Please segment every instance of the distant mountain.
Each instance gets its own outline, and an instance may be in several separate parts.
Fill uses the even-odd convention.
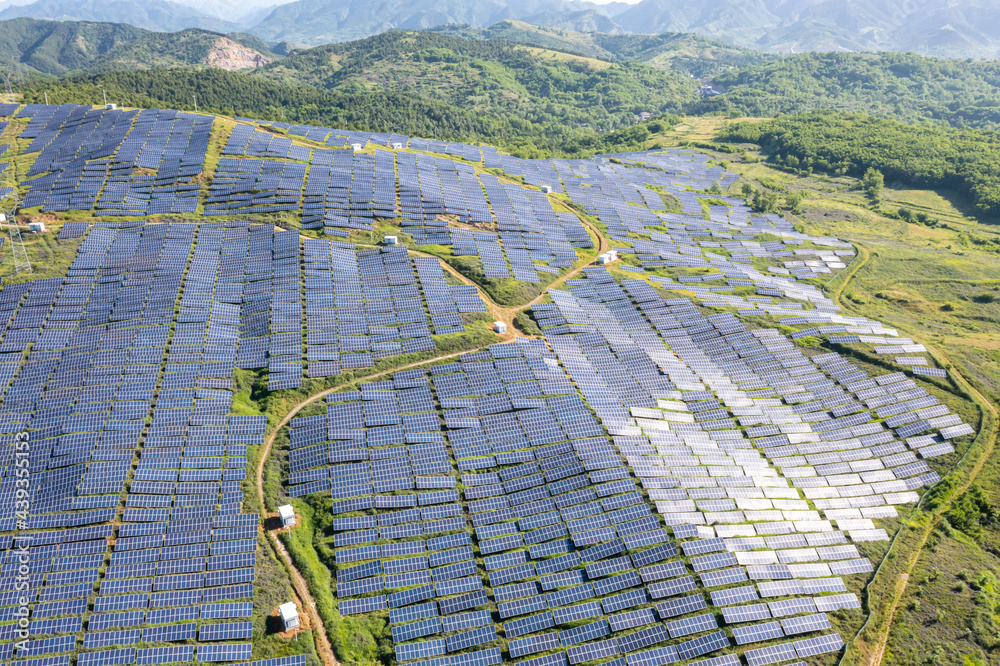
[[[261,20],[277,6],[293,1],[291,0],[172,0],[177,4],[196,9],[199,12],[229,22],[236,22],[248,27],[256,24]]]
[[[0,61],[15,62],[37,72],[59,76],[69,73],[171,67],[213,67],[230,70],[245,69],[271,63],[276,57],[258,37],[242,33],[223,34],[197,29],[190,29],[174,33],[153,32],[125,24],[101,23],[82,21],[59,21],[19,18],[0,22]]]
[[[65,21],[91,21],[126,24],[154,31],[176,31],[188,28],[198,28],[220,32],[231,32],[244,28],[240,24],[215,18],[190,7],[186,7],[167,0],[38,0],[29,5],[10,6],[0,12],[0,20],[24,17]]]
[[[995,0],[713,0],[645,0],[633,5],[617,2],[604,5],[572,0],[295,0],[273,10],[250,30],[270,42],[283,40],[309,45],[360,38],[393,28],[422,29],[448,24],[466,24],[474,28],[490,27],[496,22],[517,20],[549,27],[584,32],[651,34],[687,32],[773,53],[793,53],[811,51],[909,51],[940,57],[994,58],[1000,56],[1000,4]]]
[[[450,25],[437,27],[431,31],[472,39],[494,39],[511,41],[609,61],[634,60],[651,66],[701,78],[715,75],[732,69],[761,63],[774,57],[757,51],[690,33],[667,33],[659,35],[613,34],[601,32],[576,31],[533,25],[520,21],[503,21],[486,28]]]
[[[613,18],[627,32],[653,32],[676,31],[692,32],[777,53],[794,53],[808,51],[909,51],[941,57],[968,57],[991,58],[1000,56],[1000,5],[994,0],[810,0],[704,0],[696,4],[685,0],[643,0]]]
[[[488,26],[499,21],[518,19],[547,25],[555,23],[571,29],[593,27],[608,30],[616,27],[604,18],[628,6],[623,3],[600,5],[579,0],[298,0],[276,8],[250,31],[270,42],[283,41],[312,45],[361,38],[396,28],[418,30],[446,24],[466,24],[478,27]]]

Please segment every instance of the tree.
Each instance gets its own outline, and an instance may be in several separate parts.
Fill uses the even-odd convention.
[[[785,197],[785,207],[796,215],[802,215],[802,203],[805,197],[805,192],[801,190],[792,190]]]
[[[865,172],[861,182],[863,188],[868,196],[873,202],[877,202],[881,200],[881,196],[884,188],[884,177],[881,171],[871,167],[869,167]]]
[[[755,212],[764,213],[771,213],[776,212],[779,198],[777,193],[769,191],[763,192],[755,189],[749,201],[751,207]]]

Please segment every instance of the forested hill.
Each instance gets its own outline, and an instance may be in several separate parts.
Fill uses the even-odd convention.
[[[252,35],[237,33],[225,35],[201,29],[191,29],[171,33],[153,32],[125,24],[82,21],[58,21],[19,18],[0,22],[0,60],[21,65],[24,72],[48,74],[59,76],[74,72],[120,70],[139,68],[188,66],[214,66],[226,69],[240,69],[265,64],[275,58],[264,42]]]
[[[655,67],[700,77],[715,75],[739,67],[743,67],[766,61],[774,57],[764,53],[691,33],[674,32],[655,35],[584,32],[533,25],[522,21],[501,21],[487,28],[478,28],[466,25],[449,25],[432,28],[432,31],[472,39],[506,40],[609,61],[633,60]]]
[[[227,35],[196,29],[189,29],[174,33],[149,33],[132,43],[120,45],[83,69],[88,72],[123,70],[139,68],[165,68],[182,66],[199,67],[206,66],[234,71],[262,66],[274,61],[278,57],[269,51],[268,45],[255,36],[237,33]]]
[[[309,86],[346,93],[375,92],[402,93],[471,111],[491,113],[527,120],[533,123],[558,123],[571,127],[587,126],[601,130],[611,130],[633,124],[635,115],[645,110],[655,115],[671,110],[695,99],[697,82],[683,76],[634,62],[614,63],[514,44],[501,40],[474,41],[430,32],[394,31],[352,42],[317,47],[283,59],[253,72],[253,76],[292,85]]]
[[[958,127],[1000,128],[1000,62],[947,60],[900,53],[820,54],[811,53],[782,57],[721,74],[714,79],[716,84],[728,89],[727,95],[701,100],[686,109],[693,113],[719,112],[758,117],[767,117],[822,108],[864,112],[910,122],[930,120]]]
[[[150,33],[143,29],[124,24],[83,22],[63,22],[20,18],[0,22],[0,60],[10,63],[18,63],[29,70],[59,76],[69,71],[82,69],[116,48],[136,41]]]

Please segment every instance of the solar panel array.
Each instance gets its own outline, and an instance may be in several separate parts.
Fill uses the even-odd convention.
[[[261,156],[271,159],[223,159],[216,172],[205,213],[219,215],[302,210],[302,226],[345,238],[352,229],[370,231],[375,218],[397,219],[418,244],[453,245],[456,254],[476,254],[481,260],[487,277],[539,282],[537,271],[556,273],[577,261],[576,248],[592,248],[591,239],[575,214],[557,213],[542,193],[499,180],[494,174],[478,174],[470,164],[424,154],[376,150],[371,154],[349,150],[305,150],[294,156],[292,141],[246,125],[237,125],[228,142],[224,154]],[[479,147],[413,140],[385,135],[374,143],[386,147],[388,139],[400,139],[399,143],[480,162]],[[270,126],[340,147],[346,135],[336,129],[295,127],[273,122]],[[447,216],[454,216],[463,224],[496,226],[497,231],[474,231],[449,224]],[[301,180],[306,171],[305,164],[279,159],[284,157],[311,162],[304,188]],[[349,134],[365,147],[372,137]]]
[[[238,324],[222,302],[213,301],[225,230],[211,225],[166,224],[134,226],[100,223],[89,231],[65,277],[2,285],[2,367],[5,481],[0,488],[0,525],[6,533],[0,540],[5,566],[5,618],[28,598],[32,638],[16,648],[12,641],[0,644],[3,660],[43,657],[55,663],[67,663],[72,652],[80,664],[150,664],[178,661],[247,661],[250,656],[250,617],[256,558],[257,515],[241,513],[247,447],[263,443],[265,417],[230,416]],[[15,521],[15,432],[30,433],[29,515],[25,521]],[[29,553],[27,590],[13,593],[23,545]]]
[[[290,495],[332,491],[341,614],[388,609],[398,661],[437,659],[466,644],[474,651],[505,635],[511,659],[559,652],[570,664],[623,654],[628,661],[693,659],[720,649],[800,637],[800,632],[830,631],[822,612],[860,607],[855,595],[846,593],[843,577],[872,570],[843,532],[809,530],[791,541],[795,525],[811,519],[795,487],[771,483],[781,479],[752,441],[711,437],[714,429],[681,428],[694,450],[712,459],[735,455],[754,475],[706,476],[689,485],[667,475],[649,476],[648,467],[664,433],[650,429],[644,445],[637,434],[607,437],[594,415],[595,410],[605,424],[614,423],[614,400],[601,400],[564,349],[572,335],[548,337],[557,354],[539,341],[521,340],[445,364],[396,374],[393,380],[361,385],[359,390],[329,396],[327,415],[294,420],[291,426]],[[709,502],[730,496],[777,502],[792,520],[791,530],[765,531],[756,539],[698,531],[657,515],[639,490],[640,483],[651,498],[671,490]],[[502,623],[497,634],[483,609],[493,601]],[[618,384],[607,395],[639,395]],[[722,609],[729,632],[707,610]],[[840,647],[831,639],[814,654]],[[722,484],[731,477],[759,483]],[[607,376],[632,375],[625,366]],[[477,570],[473,542],[484,562]],[[729,460],[716,472],[737,467]],[[452,489],[461,481],[462,495]]]
[[[388,613],[397,661],[432,666],[487,666],[509,660],[539,666],[600,661],[617,666],[695,660],[705,666],[779,663],[839,651],[844,644],[825,614],[861,608],[847,583],[872,571],[867,542],[889,539],[882,522],[939,478],[932,464],[974,431],[911,376],[941,376],[919,345],[874,321],[845,316],[808,280],[845,266],[854,249],[836,239],[805,236],[777,215],[756,216],[740,201],[706,202],[699,192],[737,178],[690,152],[630,153],[584,160],[520,160],[487,147],[278,123],[264,129],[241,123],[231,132],[208,191],[207,216],[301,211],[303,226],[341,237],[380,218],[397,219],[417,240],[481,258],[486,276],[531,282],[569,267],[592,241],[577,216],[554,211],[547,196],[475,170],[470,162],[555,189],[605,224],[634,280],[595,266],[531,309],[545,340],[521,340],[327,396],[327,413],[290,423],[288,495],[331,493],[339,613]],[[411,257],[402,246],[369,250],[244,221],[193,224],[96,221],[64,224],[59,240],[82,239],[67,277],[0,287],[0,417],[8,432],[0,529],[14,531],[14,433],[29,429],[32,438],[31,597],[39,637],[20,649],[0,641],[0,662],[32,656],[90,664],[249,660],[257,517],[241,513],[247,446],[263,443],[265,418],[230,415],[235,368],[267,368],[268,389],[296,388],[304,379],[374,366],[382,357],[434,350],[434,336],[465,332],[462,314],[487,311],[474,287],[448,285],[437,258]],[[126,215],[195,211],[212,118],[159,110],[136,112],[32,104],[20,110],[33,161],[27,206]],[[872,377],[838,353],[806,355],[792,340],[822,334],[835,344],[868,344],[910,370]],[[748,329],[736,315],[765,315],[801,329],[789,338],[776,329]],[[447,156],[343,149],[352,145],[411,148]],[[331,149],[307,149],[287,137],[306,137]],[[20,540],[0,535],[10,563]],[[293,658],[260,662],[258,666],[302,666]]]
[[[31,119],[19,137],[32,140],[23,153],[37,155],[26,176],[41,176],[28,181],[29,189],[22,203],[23,208],[40,207],[43,212],[94,211],[102,216],[192,213],[197,210],[200,185],[193,179],[203,171],[213,118],[166,110],[123,111],[115,109],[94,109],[88,106],[64,105],[60,106],[26,105],[17,116]]]
[[[504,636],[509,658],[558,664],[620,659],[628,664],[698,659],[722,648],[735,650],[749,663],[772,663],[838,651],[843,645],[824,613],[861,607],[846,579],[871,574],[863,543],[889,537],[875,521],[896,517],[896,506],[917,501],[917,491],[939,479],[922,459],[953,450],[944,440],[972,433],[903,374],[871,378],[836,354],[808,357],[777,329],[748,330],[732,312],[707,316],[689,298],[665,298],[645,280],[617,280],[603,268],[590,268],[532,311],[550,346],[523,340],[433,368],[423,404],[434,430],[440,467],[425,465],[423,448],[388,398],[393,424],[370,423],[365,393],[400,392],[394,382],[363,386],[329,408],[327,416],[293,425],[315,433],[305,452],[293,447],[292,494],[334,490],[339,572],[357,571],[337,580],[342,614],[388,608],[399,662],[436,663],[473,633],[474,651]],[[830,270],[842,268],[852,251],[836,240],[800,235],[777,216],[755,217],[740,203],[711,208],[705,222],[698,198],[685,188],[733,179],[687,154],[616,156],[623,161],[514,161],[482,150],[485,163],[548,185],[552,169],[564,191],[599,217],[632,253],[648,255],[653,282],[668,291],[695,293],[702,305],[772,315],[790,312],[832,322],[845,320],[816,288],[778,271],[757,272],[751,259],[818,255]],[[413,189],[427,202],[435,174],[449,173],[452,207],[403,210],[407,225],[428,243],[444,244],[444,227],[431,216],[483,210],[467,169],[422,156],[411,160]],[[490,278],[512,273],[511,235],[451,227],[455,254],[479,254]],[[454,483],[460,477],[462,496],[450,495],[454,549],[431,545],[421,496]],[[452,634],[468,622],[485,622],[482,609],[495,602],[501,624]],[[684,212],[670,214],[649,184],[677,194]],[[717,270],[698,276],[659,277],[660,268]],[[876,321],[849,320],[870,334],[895,335]],[[470,523],[483,564],[476,572],[467,536]],[[864,408],[905,402],[899,410],[865,415]],[[506,187],[491,191],[480,176],[493,212]],[[388,479],[376,464],[387,457],[399,461]],[[729,296],[742,286],[756,288],[758,296]],[[753,240],[764,232],[783,238],[778,244]],[[725,287],[700,287],[719,279]],[[718,662],[740,663],[729,654]]]

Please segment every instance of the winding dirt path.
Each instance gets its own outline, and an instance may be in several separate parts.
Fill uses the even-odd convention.
[[[486,347],[444,355],[379,372],[356,380],[352,382],[328,389],[307,398],[293,407],[271,432],[265,441],[258,464],[256,484],[262,512],[268,517],[271,513],[266,506],[263,481],[265,464],[270,455],[277,435],[301,410],[329,394],[341,391],[362,382],[367,382],[389,374],[482,350]],[[265,530],[269,541],[282,558],[292,574],[293,588],[301,601],[303,607],[309,614],[313,624],[319,656],[325,666],[340,666],[331,646],[324,624],[316,609],[316,604],[305,581],[299,572],[290,555],[272,530]]]
[[[443,355],[368,375],[352,382],[327,389],[307,398],[294,406],[273,429],[265,441],[258,463],[256,485],[262,511],[266,517],[270,515],[265,503],[264,486],[264,470],[278,433],[303,409],[329,394],[341,391],[362,382],[369,382],[385,375],[478,351],[486,347]],[[272,530],[265,530],[269,542],[285,563],[292,575],[293,588],[303,608],[309,615],[313,625],[318,655],[325,666],[340,666],[307,584],[295,565],[287,550]],[[550,284],[548,288],[528,303],[520,306],[506,307],[495,303],[483,289],[444,260],[440,261],[444,269],[463,283],[474,287],[497,320],[507,324],[507,334],[501,336],[504,343],[515,341],[519,337],[535,337],[526,335],[515,326],[514,320],[518,314],[541,301],[548,289],[557,288],[596,262],[596,258],[584,263]],[[581,221],[597,240],[599,254],[606,252],[609,244],[605,236],[589,222],[580,217]],[[420,256],[436,256],[410,249],[409,253]]]
[[[502,336],[505,342],[510,341],[518,337],[532,338],[537,336],[529,335],[518,329],[514,322],[518,314],[539,303],[545,296],[549,289],[556,289],[563,285],[566,281],[577,276],[586,268],[592,265],[596,262],[596,258],[584,263],[554,281],[541,293],[529,302],[519,306],[504,306],[496,303],[479,285],[442,259],[440,261],[446,271],[464,284],[475,287],[477,291],[497,321],[503,321],[507,326],[508,333]],[[606,252],[609,248],[609,244],[605,236],[594,226],[589,222],[578,216],[582,224],[597,238],[598,250],[598,255]],[[418,256],[431,257],[437,256],[409,248],[410,253]],[[576,214],[571,208],[566,211]]]

